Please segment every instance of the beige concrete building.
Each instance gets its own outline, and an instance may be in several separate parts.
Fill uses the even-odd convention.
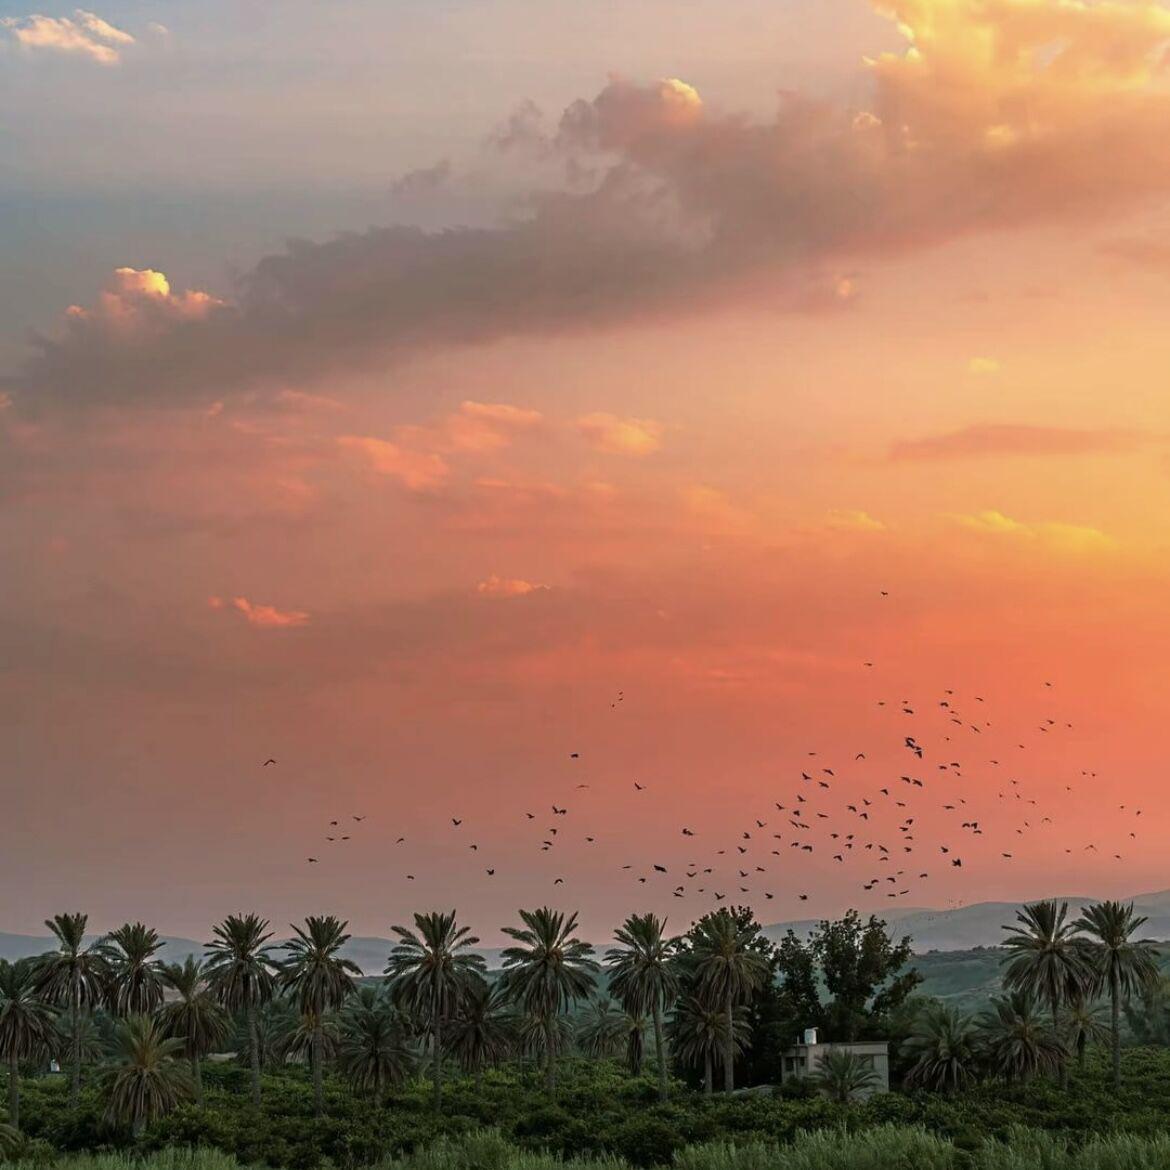
[[[887,1041],[860,1041],[849,1043],[819,1043],[816,1028],[805,1029],[802,1042],[786,1050],[782,1055],[781,1070],[781,1082],[786,1081],[795,1077],[808,1077],[817,1074],[820,1063],[827,1054],[834,1051],[849,1051],[857,1054],[866,1066],[873,1069],[877,1079],[873,1086],[857,1094],[861,1099],[878,1092],[889,1091],[889,1057]]]

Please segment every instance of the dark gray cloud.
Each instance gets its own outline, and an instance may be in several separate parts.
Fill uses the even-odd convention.
[[[59,335],[33,337],[31,359],[5,382],[20,405],[212,401],[266,382],[304,381],[334,371],[383,363],[428,347],[600,326],[645,315],[687,312],[768,281],[793,290],[793,308],[834,306],[841,298],[809,292],[820,284],[837,288],[834,268],[866,256],[930,245],[965,234],[1071,215],[1095,217],[1170,191],[1170,141],[1163,132],[1170,99],[1153,84],[1170,20],[1155,4],[1098,12],[1053,5],[1028,21],[1015,6],[963,8],[945,27],[934,28],[913,4],[891,5],[916,40],[914,56],[885,55],[874,65],[871,108],[850,111],[785,96],[775,117],[764,122],[709,112],[691,87],[672,79],[645,86],[615,79],[591,101],[575,101],[549,136],[525,107],[502,132],[501,145],[537,136],[574,176],[596,175],[589,191],[534,192],[526,202],[528,218],[496,228],[375,228],[322,243],[296,241],[260,262],[221,303],[170,292],[158,276],[124,270],[94,308],[70,312]],[[1014,45],[1011,52],[984,54],[979,45]],[[443,177],[440,170],[410,180],[412,187]]]

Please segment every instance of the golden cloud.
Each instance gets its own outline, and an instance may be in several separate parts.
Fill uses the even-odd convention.
[[[860,510],[835,510],[830,511],[826,518],[826,525],[831,529],[839,531],[874,532],[883,532],[887,530],[885,523],[873,517],[867,512]]]
[[[205,292],[190,289],[174,295],[166,275],[156,270],[123,267],[115,270],[93,309],[72,304],[66,311],[66,323],[75,331],[101,332],[125,337],[140,336],[151,329],[160,330],[177,323],[203,320],[216,309],[223,307],[224,302]]]
[[[988,357],[972,357],[967,364],[967,372],[976,376],[990,376],[998,374],[1001,370],[1001,364],[997,359]]]
[[[652,419],[632,418],[622,418],[606,412],[595,412],[577,419],[577,430],[592,446],[605,452],[638,456],[651,454],[661,447],[662,424]]]
[[[992,508],[972,514],[955,515],[951,519],[965,529],[987,535],[1009,537],[1040,541],[1059,551],[1077,553],[1100,551],[1113,547],[1115,543],[1110,536],[1096,528],[1059,522],[1022,522]]]

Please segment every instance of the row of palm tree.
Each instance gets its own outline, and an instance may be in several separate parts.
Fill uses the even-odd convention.
[[[1108,901],[1086,907],[1079,917],[1072,919],[1067,904],[1049,900],[1027,905],[1017,912],[1015,925],[1005,928],[1004,995],[993,999],[990,1009],[973,1018],[943,1004],[929,1004],[916,1021],[902,1051],[912,1060],[908,1081],[939,1091],[959,1091],[981,1072],[1023,1082],[1045,1072],[1056,1075],[1064,1087],[1071,1055],[1083,1067],[1088,1044],[1109,1041],[1114,1088],[1120,1088],[1120,1016],[1122,1003],[1158,983],[1157,950],[1147,941],[1134,937],[1146,920],[1131,905]],[[1104,1024],[1098,1002],[1103,995],[1109,1001],[1109,1025]]]
[[[1137,931],[1148,920],[1135,912],[1133,905],[1109,900],[1086,907],[1078,918],[1071,920],[1067,903],[1048,900],[1028,905],[1016,913],[1016,926],[1008,928],[1004,945],[1009,953],[1004,976],[1005,989],[1028,994],[1047,1006],[1055,1035],[1062,1035],[1062,1018],[1084,1020],[1087,1005],[1104,994],[1109,998],[1112,1068],[1115,1089],[1120,1087],[1120,1015],[1122,1002],[1158,980],[1157,951],[1149,941],[1135,938]],[[1058,1057],[1058,1070],[1063,1084],[1067,1077],[1067,1060],[1064,1054]]]
[[[667,934],[665,921],[653,914],[633,915],[623,923],[602,959],[577,934],[577,915],[544,908],[520,911],[520,925],[503,928],[510,940],[499,979],[489,980],[477,940],[452,912],[416,913],[412,927],[397,926],[382,989],[357,986],[361,971],[341,953],[349,939],[346,923],[332,916],[310,917],[283,942],[275,944],[268,921],[255,914],[230,915],[214,928],[204,956],[169,965],[159,959],[160,935],[142,923],[129,923],[98,939],[89,938],[85,914],[62,914],[47,922],[57,948],[43,958],[4,966],[0,975],[0,1055],[9,1062],[10,1122],[19,1124],[19,1065],[52,1054],[67,1061],[71,1108],[78,1104],[83,1063],[104,1053],[91,1034],[98,1010],[123,1023],[112,1042],[125,1075],[107,1086],[113,1113],[136,1121],[169,1106],[172,1096],[202,1098],[201,1061],[231,1038],[234,1020],[242,1023],[241,1048],[250,1068],[252,1101],[259,1105],[265,1057],[304,1059],[310,1067],[316,1111],[323,1111],[325,1061],[332,1059],[355,1086],[377,1094],[415,1065],[419,1044],[432,1079],[435,1106],[441,1103],[445,1059],[453,1059],[480,1081],[486,1068],[515,1053],[538,1058],[548,1092],[555,1092],[558,1059],[574,1039],[570,1013],[583,1001],[594,1000],[578,1041],[585,1050],[608,1055],[619,1035],[631,1068],[640,1072],[646,1056],[646,1030],[652,1030],[661,1099],[669,1093],[669,1046],[676,1045],[680,1059],[705,1067],[705,1088],[711,1091],[714,1064],[723,1063],[725,1088],[733,1088],[734,1060],[746,1042],[745,1002],[768,975],[767,963],[748,946],[751,936],[727,910],[706,916],[685,943]],[[603,965],[617,1006],[595,994]],[[276,1007],[291,1015],[272,1033],[270,1016]]]
[[[310,1067],[316,1111],[323,1112],[325,1063],[332,1062],[356,1089],[377,1097],[416,1068],[427,1068],[439,1108],[445,1062],[454,1060],[480,1083],[486,1069],[516,1054],[539,1060],[548,1092],[555,1092],[558,1060],[574,1041],[589,1055],[625,1057],[632,1071],[641,1072],[651,1031],[661,1099],[668,1095],[671,1056],[685,1067],[701,1068],[708,1094],[720,1066],[725,1090],[733,1091],[735,1062],[748,1040],[747,1004],[772,973],[751,925],[726,909],[705,916],[682,939],[668,936],[665,921],[652,914],[631,915],[616,932],[614,945],[600,957],[577,934],[577,916],[545,908],[520,911],[520,925],[508,927],[501,975],[490,980],[477,941],[452,911],[415,914],[412,927],[398,926],[381,987],[358,986],[359,969],[343,957],[348,924],[332,916],[310,917],[278,945],[266,920],[254,914],[231,915],[215,927],[204,956],[173,965],[160,961],[158,933],[136,922],[91,941],[84,914],[61,915],[49,922],[57,949],[40,959],[0,965],[0,1058],[9,1064],[9,1121],[19,1126],[19,1066],[58,1054],[68,1062],[71,1105],[78,1104],[82,1065],[104,1058],[109,1113],[137,1126],[185,1097],[202,1100],[201,1062],[236,1036],[250,1069],[252,1101],[259,1104],[265,1062],[301,1059]],[[1022,1080],[1050,1070],[1063,1077],[1068,1058],[1109,1033],[1116,1080],[1119,1076],[1119,1004],[1156,978],[1155,951],[1133,936],[1145,920],[1117,902],[1090,906],[1073,922],[1064,904],[1041,902],[1022,908],[1006,939],[1005,995],[977,1020],[935,1006],[920,1017],[905,1048],[913,1062],[910,1081],[943,1090],[960,1088],[979,1071]],[[825,1090],[838,1096],[842,1084],[866,1077],[842,1059]],[[104,1049],[94,1031],[98,1010],[121,1024]],[[1109,996],[1112,1026],[1105,1030],[1093,1001]],[[584,1001],[590,1006],[575,1031],[570,1014]],[[596,994],[602,968],[609,973],[609,996]]]

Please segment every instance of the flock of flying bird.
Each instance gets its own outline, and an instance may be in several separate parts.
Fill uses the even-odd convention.
[[[1010,865],[1024,839],[1050,830],[1054,820],[1019,774],[1032,736],[1056,737],[1074,727],[1048,710],[1036,717],[1029,732],[1006,738],[987,715],[989,708],[983,695],[962,695],[949,687],[923,701],[875,699],[882,714],[897,724],[882,746],[899,764],[879,775],[866,749],[828,755],[811,749],[787,779],[774,782],[766,805],[754,811],[732,839],[703,840],[716,835],[679,824],[677,833],[691,847],[686,865],[621,861],[619,873],[638,885],[656,887],[657,895],[714,902],[775,899],[777,888],[801,903],[809,899],[810,863],[855,869],[858,888],[894,900],[907,898],[931,878],[936,866],[957,870],[990,852],[994,862]],[[518,818],[533,831],[532,849],[553,855],[578,834],[584,846],[596,846],[602,831],[591,825],[577,828],[587,813],[590,784],[580,780],[560,803],[553,801],[547,810],[517,809]],[[328,848],[342,848],[366,816],[351,814],[348,820],[331,819],[323,840]],[[480,854],[480,843],[462,816],[451,815],[449,830],[469,852]],[[657,784],[629,778],[629,791],[639,799],[653,800]],[[1134,819],[1127,836],[1133,840],[1142,809],[1119,805],[1119,812]],[[1104,847],[1091,842],[1063,849],[1100,853]],[[567,752],[570,768],[584,766],[581,751]],[[486,880],[496,876],[498,860],[482,868]],[[614,710],[626,702],[624,690],[609,700]],[[980,847],[979,838],[991,835],[996,844]],[[1094,780],[1097,772],[1083,770],[1079,779]],[[1040,692],[1047,697],[1054,684],[1045,680]],[[306,862],[318,865],[323,855],[310,855]],[[565,876],[552,877],[553,886],[565,885]],[[394,844],[404,846],[408,838],[398,835]]]

